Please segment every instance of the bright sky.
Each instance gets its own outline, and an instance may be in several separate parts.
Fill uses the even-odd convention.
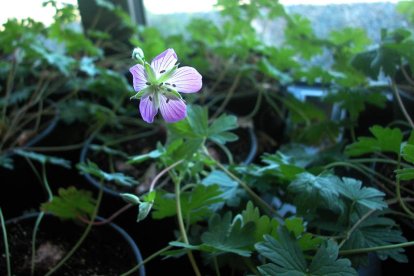
[[[31,17],[38,21],[41,21],[48,25],[52,21],[53,9],[49,7],[45,8],[41,7],[44,0],[13,0],[1,5],[0,14],[0,26],[9,18],[24,18]],[[191,0],[144,0],[145,5],[148,10],[153,13],[160,14],[179,12],[194,12],[207,11],[211,10],[216,1],[217,0],[197,0],[199,1]],[[320,5],[331,4],[354,3],[391,2],[395,3],[399,0],[280,0],[281,3],[286,5],[305,4],[315,4]],[[64,2],[73,4],[77,4],[77,0],[61,0],[57,2]]]

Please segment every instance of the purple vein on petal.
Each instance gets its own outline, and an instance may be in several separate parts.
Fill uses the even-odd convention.
[[[167,104],[167,99],[164,95],[160,96],[160,111],[164,119],[168,122],[176,122],[185,118],[187,114],[186,111],[186,107],[185,102],[180,99],[170,99]]]
[[[154,118],[157,113],[157,109],[154,102],[150,98],[150,96],[146,96],[146,97],[141,98],[139,108],[141,115],[144,121],[151,123],[154,121]]]
[[[139,64],[136,64],[130,68],[130,71],[133,77],[133,84],[134,90],[138,92],[147,86],[146,84],[147,80],[147,75],[143,66]]]
[[[178,68],[177,70],[171,77],[168,81],[172,84],[175,84],[175,87],[179,92],[184,93],[193,93],[197,92],[201,89],[202,85],[202,77],[198,72],[197,70],[191,67],[186,66],[184,67]]]
[[[159,73],[164,70],[166,71],[170,70],[174,66],[177,61],[177,56],[174,50],[172,49],[167,49],[152,60],[151,65],[157,74],[161,74]]]

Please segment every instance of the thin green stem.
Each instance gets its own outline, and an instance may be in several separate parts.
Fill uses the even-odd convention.
[[[40,212],[35,222],[35,225],[33,229],[32,236],[31,256],[31,275],[34,275],[35,271],[35,266],[36,248],[36,239],[39,227],[42,220],[44,216],[44,212]]]
[[[231,99],[233,95],[239,84],[241,77],[241,72],[239,72],[236,76],[233,82],[231,87],[229,89],[224,100],[220,106],[216,111],[211,117],[211,121],[212,120],[221,114]]]
[[[7,236],[7,232],[5,224],[5,221],[3,215],[1,207],[0,210],[0,221],[3,232],[3,237],[5,252],[6,259],[7,275],[10,276],[12,275],[11,271],[11,267],[10,256],[8,240]]]
[[[226,156],[229,163],[229,164],[233,164],[234,162],[233,156],[232,155],[230,151],[226,146],[219,143],[215,143],[215,145],[216,145],[223,151]]]
[[[218,265],[217,256],[214,255],[212,258],[213,258],[213,263],[216,275],[219,276],[221,276],[219,267]]]
[[[414,218],[414,214],[405,203],[401,195],[401,189],[400,180],[398,176],[396,178],[396,196],[402,208],[407,214],[413,218]],[[398,161],[397,170],[399,170],[401,166],[400,167],[401,158],[401,154],[398,154]]]
[[[253,109],[250,113],[245,116],[243,116],[243,119],[246,120],[253,118],[256,115],[260,108],[263,96],[263,92],[264,93],[261,88],[257,90],[259,91],[258,96],[255,105]]]
[[[126,272],[121,274],[120,276],[126,276],[130,275],[135,272],[142,266],[153,259],[157,257],[166,251],[170,250],[173,247],[171,246],[167,246],[161,249],[149,256],[134,267],[129,270]]]
[[[353,232],[357,229],[360,224],[364,221],[377,210],[371,210],[366,213],[350,228],[345,235],[345,237],[341,242],[339,245],[339,247],[340,249],[351,236]],[[351,214],[350,215],[351,217]]]
[[[243,261],[250,270],[250,271],[256,275],[261,275],[252,262],[253,261],[249,258],[243,258]]]
[[[58,151],[64,151],[75,150],[80,148],[83,147],[84,143],[85,142],[81,142],[81,143],[69,145],[61,146],[56,146],[38,147],[29,147],[25,148],[26,150],[35,151],[49,152]]]
[[[31,258],[31,275],[34,275],[35,269],[36,244],[36,239],[39,227],[42,220],[44,216],[44,212],[40,212],[36,220],[32,234]],[[41,183],[43,187],[44,187],[47,193],[49,203],[53,198],[53,194],[49,185],[47,177],[46,168],[46,164],[42,162],[42,174]],[[29,159],[26,158],[31,165],[33,170],[34,170],[38,176],[38,174],[32,163]]]
[[[181,235],[183,239],[184,243],[189,244],[189,241],[187,235],[182,213],[180,197],[180,182],[178,181],[174,181],[175,183],[176,206],[177,217]],[[197,276],[201,276],[201,274],[196,262],[192,253],[192,251],[188,251],[187,254],[194,271]]]
[[[92,229],[93,223],[98,213],[99,207],[102,199],[103,191],[102,186],[102,182],[101,184],[101,188],[100,188],[96,204],[96,206],[91,217],[90,222],[86,228],[82,235],[76,243],[72,248],[60,262],[45,275],[45,276],[49,276],[56,272],[68,259],[72,257],[72,256],[76,251],[82,244]]]
[[[403,114],[410,125],[410,127],[414,129],[414,123],[412,119],[407,111],[401,98],[399,94],[398,89],[393,81],[392,83],[391,81],[391,85],[398,103],[400,107]]]
[[[372,247],[364,248],[353,249],[345,250],[340,250],[339,253],[341,255],[351,255],[356,254],[367,253],[377,251],[394,249],[398,248],[402,248],[407,247],[414,246],[414,241],[410,241],[410,242],[401,243],[389,245]]]

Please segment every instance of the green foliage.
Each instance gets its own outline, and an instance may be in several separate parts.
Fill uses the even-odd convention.
[[[339,178],[331,174],[315,176],[307,172],[305,172],[298,175],[295,180],[290,183],[288,190],[296,195],[294,201],[296,206],[305,213],[309,210],[313,210],[322,205],[336,212],[340,211],[344,208],[338,199],[339,195],[339,190],[338,186],[340,186],[341,182]]]
[[[393,128],[395,129],[388,128],[384,128],[377,125],[370,128],[370,132],[372,133],[374,137],[359,137],[357,142],[354,143],[347,146],[345,152],[349,156],[358,156],[369,153],[382,152],[389,152],[397,154],[401,153],[400,152],[400,146],[403,140],[403,136],[399,128]]]
[[[228,206],[232,206],[236,207],[240,204],[240,200],[239,193],[240,192],[238,183],[230,178],[228,175],[221,171],[215,170],[210,173],[207,177],[203,179],[201,183],[206,186],[217,185],[219,186],[222,193],[221,196]],[[223,204],[218,205],[222,206]]]
[[[197,185],[192,191],[182,192],[180,196],[181,209],[184,217],[191,223],[199,221],[209,216],[214,211],[209,207],[212,205],[223,201],[222,194],[218,185],[213,185],[207,186],[201,185]],[[175,195],[163,191],[159,191],[155,201],[154,210],[152,214],[154,219],[161,219],[167,217],[176,216],[176,202]]]
[[[279,222],[273,218],[268,217],[270,216],[263,215],[261,216],[257,207],[256,208],[250,200],[246,207],[246,209],[241,212],[241,214],[236,216],[237,218],[241,218],[244,224],[251,223],[255,224],[254,233],[253,231],[254,242],[258,242],[263,241],[264,235],[269,235],[276,236],[276,232],[279,226]]]
[[[293,275],[297,276],[314,275],[339,275],[343,276],[350,275],[357,275],[357,273],[351,266],[351,262],[347,259],[338,259],[338,247],[336,243],[331,241],[328,241],[318,249],[310,264],[307,262],[303,253],[296,241],[285,228],[281,228],[278,233],[279,238],[277,239],[267,235],[264,242],[258,243],[256,246],[257,251],[272,262],[258,267],[259,270],[262,275]]]
[[[334,212],[339,216],[345,215],[344,211],[355,206],[357,211],[366,208],[374,210],[381,210],[388,207],[384,200],[385,194],[377,189],[369,187],[362,187],[362,182],[355,179],[345,177],[341,179],[335,175],[327,174],[323,174],[315,176],[307,172],[298,175],[296,179],[289,184],[288,190],[295,194],[294,201],[300,214],[315,214],[317,209],[325,209]]]
[[[188,107],[188,112],[187,120],[183,120],[168,126],[171,133],[171,140],[181,139],[185,142],[176,149],[177,160],[186,157],[190,157],[198,150],[205,140],[210,140],[216,143],[221,144],[237,140],[238,136],[228,131],[237,128],[237,118],[234,116],[224,114],[219,117],[210,124],[208,121],[208,113],[207,108],[199,106],[193,105]]]
[[[231,213],[227,213],[221,217],[217,213],[210,218],[208,230],[201,235],[202,244],[194,246],[179,242],[171,242],[170,245],[212,253],[217,255],[227,253],[233,253],[244,257],[248,257],[252,254],[250,248],[254,242],[253,235],[254,229],[254,225],[252,222],[245,224],[243,224],[242,220],[238,218],[232,219]]]
[[[405,161],[406,159],[406,161],[414,164],[414,142],[409,140],[402,148],[401,156],[402,156]],[[403,168],[395,171],[396,175],[399,180],[410,180],[414,179],[414,168]],[[410,138],[414,137],[413,132],[412,133]]]
[[[99,179],[100,181],[104,181],[113,182],[119,185],[123,186],[127,186],[129,187],[137,185],[138,183],[136,180],[129,176],[127,176],[121,173],[109,173],[105,172],[100,169],[99,169],[98,165],[88,160],[87,163],[80,163],[76,165],[77,169],[83,174],[89,174]]]
[[[342,248],[343,249],[365,248],[389,245],[397,243],[402,243],[407,241],[402,235],[401,231],[397,228],[396,223],[392,219],[384,217],[382,213],[377,212],[372,215],[361,223],[348,239]],[[408,262],[407,258],[404,254],[404,248],[395,248],[397,249],[392,249],[377,251],[376,253],[381,260],[385,260],[389,257],[399,262]],[[354,224],[359,217],[355,217],[353,221]]]
[[[351,121],[356,122],[359,116],[359,114],[365,110],[367,104],[373,105],[381,108],[385,108],[386,98],[385,93],[380,93],[383,91],[376,91],[372,89],[349,89],[333,92],[327,95],[326,100],[331,103],[336,103],[342,108],[348,111]]]
[[[70,187],[66,189],[62,188],[58,189],[58,196],[53,197],[52,201],[41,204],[41,209],[45,212],[49,212],[58,217],[62,219],[77,219],[82,216],[91,216],[95,208],[96,202],[93,198],[91,192],[83,190],[78,190],[74,187]]]
[[[381,210],[387,207],[387,205],[384,200],[385,194],[374,188],[366,187],[362,187],[362,182],[358,180],[350,178],[345,178],[345,176],[342,180],[342,184],[337,186],[338,189],[341,194],[342,195],[352,201],[353,203],[361,205],[373,210]]]
[[[23,157],[40,163],[44,165],[48,163],[51,164],[63,167],[69,169],[71,168],[71,164],[70,161],[57,157],[50,156],[20,149],[15,149],[14,152],[19,155]]]

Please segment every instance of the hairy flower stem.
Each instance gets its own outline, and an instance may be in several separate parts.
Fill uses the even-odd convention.
[[[72,256],[76,251],[82,244],[92,229],[93,223],[89,223],[82,235],[76,243],[63,259],[61,259],[59,263],[48,272],[45,276],[49,276],[56,272],[68,259],[72,257]],[[102,199],[103,193],[102,180],[101,183],[100,188],[95,208],[91,217],[91,221],[94,221],[98,213],[99,207]]]
[[[176,203],[176,207],[177,217],[179,225],[181,235],[183,239],[184,243],[189,244],[189,241],[186,232],[186,230],[183,219],[181,206],[180,195],[180,182],[177,180],[175,180],[175,187]],[[197,276],[201,276],[201,274],[196,262],[192,253],[192,251],[188,251],[187,255],[193,268],[194,272]]]
[[[0,221],[3,234],[3,238],[4,244],[6,261],[7,271],[7,275],[10,276],[12,275],[11,270],[10,255],[8,243],[7,233],[4,219],[1,207],[0,210]]]
[[[137,265],[126,272],[120,275],[121,276],[126,276],[130,275],[138,270],[139,268],[153,259],[157,257],[166,251],[167,251],[174,247],[172,246],[167,246],[161,249],[149,256]]]

